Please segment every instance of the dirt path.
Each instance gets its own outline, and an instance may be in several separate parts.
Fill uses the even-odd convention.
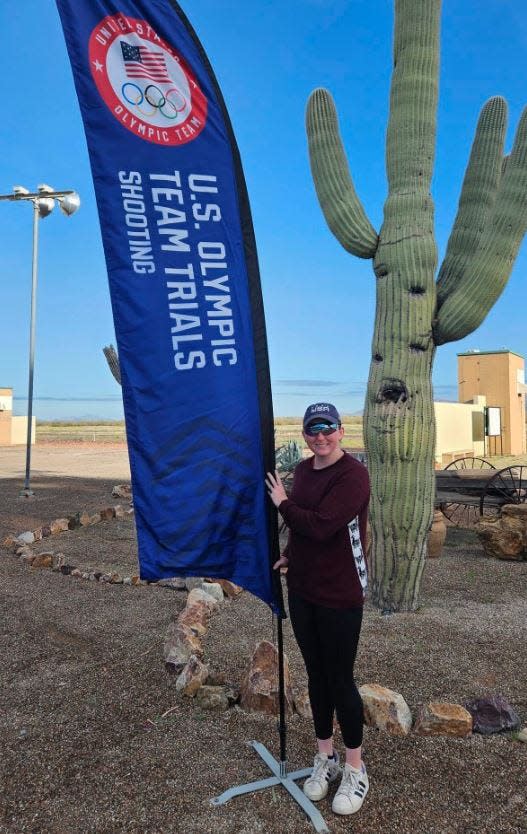
[[[52,475],[106,478],[130,480],[130,472],[126,444],[96,443],[46,443],[33,446],[31,453],[31,479]],[[24,481],[26,460],[26,446],[16,446],[14,447],[0,447],[0,478],[18,478]]]

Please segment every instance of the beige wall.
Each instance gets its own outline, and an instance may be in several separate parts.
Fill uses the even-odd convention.
[[[16,416],[12,418],[11,427],[11,441],[10,445],[21,445],[27,443],[27,432],[28,418],[25,416]],[[31,443],[35,444],[36,422],[36,418],[32,417],[32,426]]]
[[[4,412],[0,412],[0,446],[11,445],[11,412]]]
[[[489,438],[487,442],[491,454],[524,454],[527,449],[525,425],[525,395],[519,381],[524,375],[524,358],[516,354],[505,350],[492,353],[480,353],[458,354],[458,373],[459,401],[466,402],[477,395],[485,395],[488,406],[496,406],[501,408],[502,434],[501,438]]]
[[[12,388],[0,388],[0,446],[11,445],[12,406]]]
[[[12,388],[0,388],[0,446],[22,445],[27,443],[27,416],[13,416],[12,412],[13,392]],[[31,443],[35,444],[36,428],[36,418],[32,417],[32,436]]]
[[[466,456],[483,457],[485,453],[485,442],[473,441],[473,412],[479,412],[483,415],[485,399],[481,396],[476,403],[434,402],[434,407],[436,423],[436,441],[435,458],[436,464],[444,465],[458,457]]]

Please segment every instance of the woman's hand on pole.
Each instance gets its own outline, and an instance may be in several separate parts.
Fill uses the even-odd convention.
[[[282,554],[279,559],[273,565],[273,570],[280,569],[280,574],[286,574],[288,569],[288,558]]]
[[[265,482],[268,490],[268,493],[275,507],[279,507],[282,502],[288,498],[279,475],[277,471],[275,471],[274,475],[268,471]]]

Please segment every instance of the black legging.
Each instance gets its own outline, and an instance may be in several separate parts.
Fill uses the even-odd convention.
[[[313,604],[291,592],[289,596],[289,610],[293,630],[304,660],[308,676],[309,695],[313,715],[316,737],[322,740],[329,739],[333,734],[333,716],[336,712],[345,746],[349,748],[356,748],[362,745],[363,731],[363,707],[361,698],[354,680],[354,666],[362,620],[362,608],[334,609]]]

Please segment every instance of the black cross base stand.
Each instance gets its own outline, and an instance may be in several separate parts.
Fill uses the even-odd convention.
[[[280,761],[276,760],[262,743],[254,741],[248,742],[268,766],[273,776],[260,780],[230,788],[211,800],[211,804],[215,806],[222,805],[234,797],[244,794],[261,790],[279,785],[283,786],[309,817],[317,832],[325,833],[329,831],[321,814],[315,806],[295,783],[295,780],[310,775],[311,768],[300,770],[287,774],[286,737],[284,661],[282,620],[285,616],[281,586],[279,575],[275,572],[274,577],[276,596],[279,601],[280,612],[276,618],[277,630],[278,675],[279,693],[279,717]]]
[[[264,745],[256,741],[252,741],[248,743],[260,756],[274,775],[268,778],[230,788],[211,800],[211,804],[215,806],[221,805],[233,798],[240,795],[261,790],[279,785],[283,786],[300,806],[308,816],[317,832],[330,833],[320,812],[295,783],[295,780],[309,776],[312,769],[308,768],[288,773],[285,761],[278,762],[270,753]]]

